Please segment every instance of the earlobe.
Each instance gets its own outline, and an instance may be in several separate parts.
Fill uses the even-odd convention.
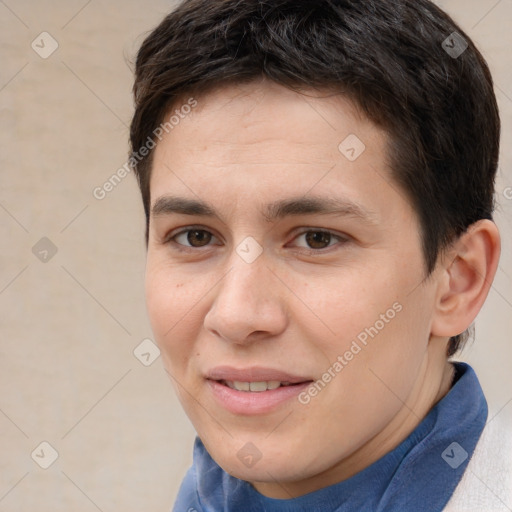
[[[494,222],[485,219],[472,224],[468,229],[450,248],[441,263],[439,283],[432,326],[432,335],[447,337],[455,336],[465,331],[471,324],[480,310],[490,290],[498,265],[501,245],[499,232]]]

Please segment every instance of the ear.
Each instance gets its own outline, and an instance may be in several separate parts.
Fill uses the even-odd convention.
[[[431,334],[444,337],[455,336],[465,331],[471,324],[480,310],[490,290],[498,265],[501,247],[499,231],[493,221],[487,220],[480,220],[470,226],[466,232],[449,248],[440,260],[438,269],[439,275],[434,314],[431,327]]]

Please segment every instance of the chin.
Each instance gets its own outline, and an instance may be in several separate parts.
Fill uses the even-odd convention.
[[[265,462],[261,460],[251,468],[242,467],[243,465],[231,462],[227,468],[222,468],[232,476],[238,479],[253,483],[264,483],[271,484],[293,482],[298,480],[297,467],[287,467],[291,463],[288,461],[285,466],[277,465],[274,460],[270,459]]]
[[[242,441],[233,443],[233,449],[225,443],[222,450],[216,449],[208,450],[213,459],[229,474],[234,477],[246,481],[267,483],[288,482],[307,477],[306,471],[311,471],[310,465],[304,460],[300,460],[298,455],[304,455],[304,449],[297,452],[282,444],[278,447],[267,445],[266,446],[264,440],[260,442]],[[304,475],[302,470],[304,467]]]

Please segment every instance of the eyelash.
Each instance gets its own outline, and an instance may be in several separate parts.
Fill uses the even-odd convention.
[[[349,237],[340,235],[326,229],[314,228],[308,228],[296,234],[293,240],[295,240],[301,236],[311,233],[324,233],[329,235],[338,242],[331,244],[324,248],[318,249],[302,247],[297,247],[302,252],[308,254],[315,254],[324,253],[339,244],[343,245],[349,241]],[[200,226],[189,226],[167,237],[165,243],[172,244],[176,250],[184,252],[196,252],[204,249],[210,247],[210,244],[202,247],[196,247],[185,245],[175,241],[176,238],[181,235],[186,234],[192,231],[199,231],[210,234],[214,237],[217,238],[214,234]]]

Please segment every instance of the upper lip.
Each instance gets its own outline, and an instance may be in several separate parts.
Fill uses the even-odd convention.
[[[253,382],[273,381],[286,382],[293,384],[311,381],[311,378],[295,375],[279,370],[270,368],[258,367],[243,368],[239,369],[227,366],[218,366],[213,368],[206,373],[206,378],[211,380],[222,381]]]

